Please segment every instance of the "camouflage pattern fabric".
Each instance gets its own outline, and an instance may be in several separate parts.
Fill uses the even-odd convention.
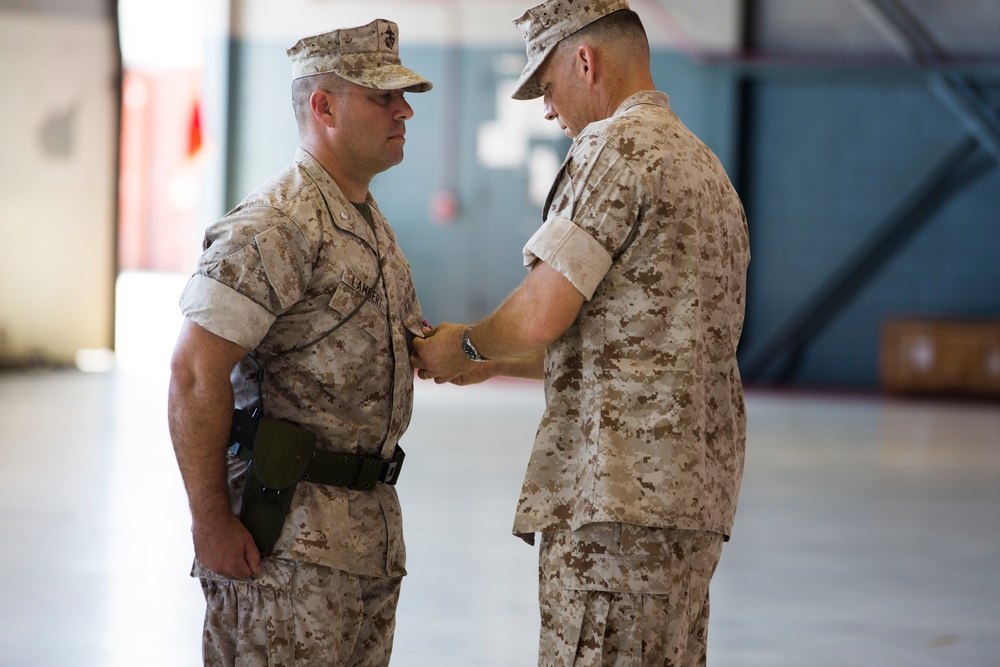
[[[320,449],[388,458],[410,422],[414,376],[408,359],[411,337],[421,334],[422,316],[407,263],[384,217],[369,197],[375,223],[373,231],[313,157],[299,148],[295,163],[265,184],[206,232],[204,253],[180,300],[184,314],[211,332],[251,349],[260,361],[320,337],[369,297],[359,312],[339,331],[305,350],[276,358],[268,367],[264,389],[266,416],[290,420],[316,433]],[[373,493],[300,482],[274,554],[373,576],[399,576],[404,568],[399,505],[394,488],[379,484]],[[254,364],[245,358],[232,375],[237,404],[250,410],[258,403]],[[246,465],[231,457],[232,497],[237,508],[242,487],[238,478]],[[383,281],[377,285],[376,247],[383,259]],[[320,187],[334,216],[330,222]]]
[[[611,118],[590,124],[574,142],[551,195],[545,222],[524,248],[527,267],[540,259],[565,275],[587,299],[575,323],[547,349],[545,368],[546,408],[536,438],[515,517],[514,532],[525,537],[543,531],[571,531],[592,522],[616,522],[657,527],[712,531],[728,536],[732,529],[744,459],[745,409],[735,354],[743,323],[746,269],[749,259],[747,227],[742,205],[716,156],[671,112],[666,94],[645,90],[625,100]]]
[[[528,100],[542,96],[543,92],[534,76],[538,69],[553,51],[559,42],[597,20],[614,12],[629,9],[628,0],[588,0],[584,3],[573,0],[549,0],[529,9],[512,22],[522,34],[528,59],[511,97],[518,100]]]
[[[422,315],[408,266],[389,226],[370,196],[371,227],[311,155],[299,148],[294,163],[259,188],[206,232],[203,255],[180,300],[183,314],[211,332],[245,347],[262,363],[273,357],[264,382],[264,415],[293,421],[318,434],[317,448],[388,458],[410,422],[414,374],[408,360],[412,338],[421,334]],[[319,565],[366,577],[396,578],[406,573],[400,504],[394,487],[379,483],[372,492],[299,482],[279,539],[254,581],[263,583],[277,576],[288,563]],[[251,411],[258,403],[255,365],[246,358],[233,370],[232,379],[237,405]],[[247,466],[240,458],[229,456],[229,493],[234,512],[238,513]],[[303,351],[274,356],[320,337],[364,302],[359,312],[332,335]],[[192,575],[218,581],[218,577],[195,562]],[[378,255],[383,259],[382,281],[378,281]]]
[[[409,92],[428,92],[432,87],[432,83],[401,64],[399,53],[399,29],[397,23],[383,19],[377,19],[363,26],[339,29],[301,39],[285,52],[291,61],[293,79],[332,72],[347,80],[367,88],[386,90],[403,89]]]
[[[401,579],[364,577],[325,567],[281,560],[268,575],[249,582],[209,579],[201,580],[208,608],[204,628],[203,656],[205,667],[267,667],[277,665],[289,667],[327,667],[331,665],[355,667],[380,667],[389,665]]]
[[[709,583],[720,559],[723,535],[704,531],[686,531],[604,523],[588,525],[572,533],[543,533],[540,549],[540,606],[542,621],[539,654],[539,667],[692,667],[705,665],[709,611]]]

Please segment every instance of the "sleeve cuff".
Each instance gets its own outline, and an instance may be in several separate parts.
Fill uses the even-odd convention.
[[[180,297],[180,305],[182,314],[210,332],[248,349],[253,349],[259,344],[277,318],[267,310],[244,295],[210,277],[200,274],[194,274],[189,280]]]
[[[567,218],[555,216],[546,221],[529,240],[523,250],[525,267],[530,267],[539,259],[554,268],[567,278],[581,293],[588,301],[592,298],[595,291],[612,265],[612,257],[600,243],[584,230]]]

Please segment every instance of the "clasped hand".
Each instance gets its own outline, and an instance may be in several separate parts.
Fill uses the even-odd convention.
[[[457,385],[465,385],[481,382],[491,376],[487,367],[489,363],[479,363],[471,361],[462,350],[460,341],[467,325],[444,322],[434,328],[424,327],[425,339],[416,338],[413,343],[414,349],[409,361],[421,379],[432,379],[439,384],[450,382]]]

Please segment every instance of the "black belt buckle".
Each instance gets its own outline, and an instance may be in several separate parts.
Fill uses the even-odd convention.
[[[399,445],[396,445],[393,454],[393,458],[387,461],[383,464],[382,473],[380,476],[381,481],[388,485],[394,485],[398,479],[401,472],[402,465],[405,457],[405,453]]]

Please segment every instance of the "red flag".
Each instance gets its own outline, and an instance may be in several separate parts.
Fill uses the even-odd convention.
[[[189,130],[188,156],[193,158],[200,150],[203,142],[200,103],[197,97],[193,103],[190,119]]]

